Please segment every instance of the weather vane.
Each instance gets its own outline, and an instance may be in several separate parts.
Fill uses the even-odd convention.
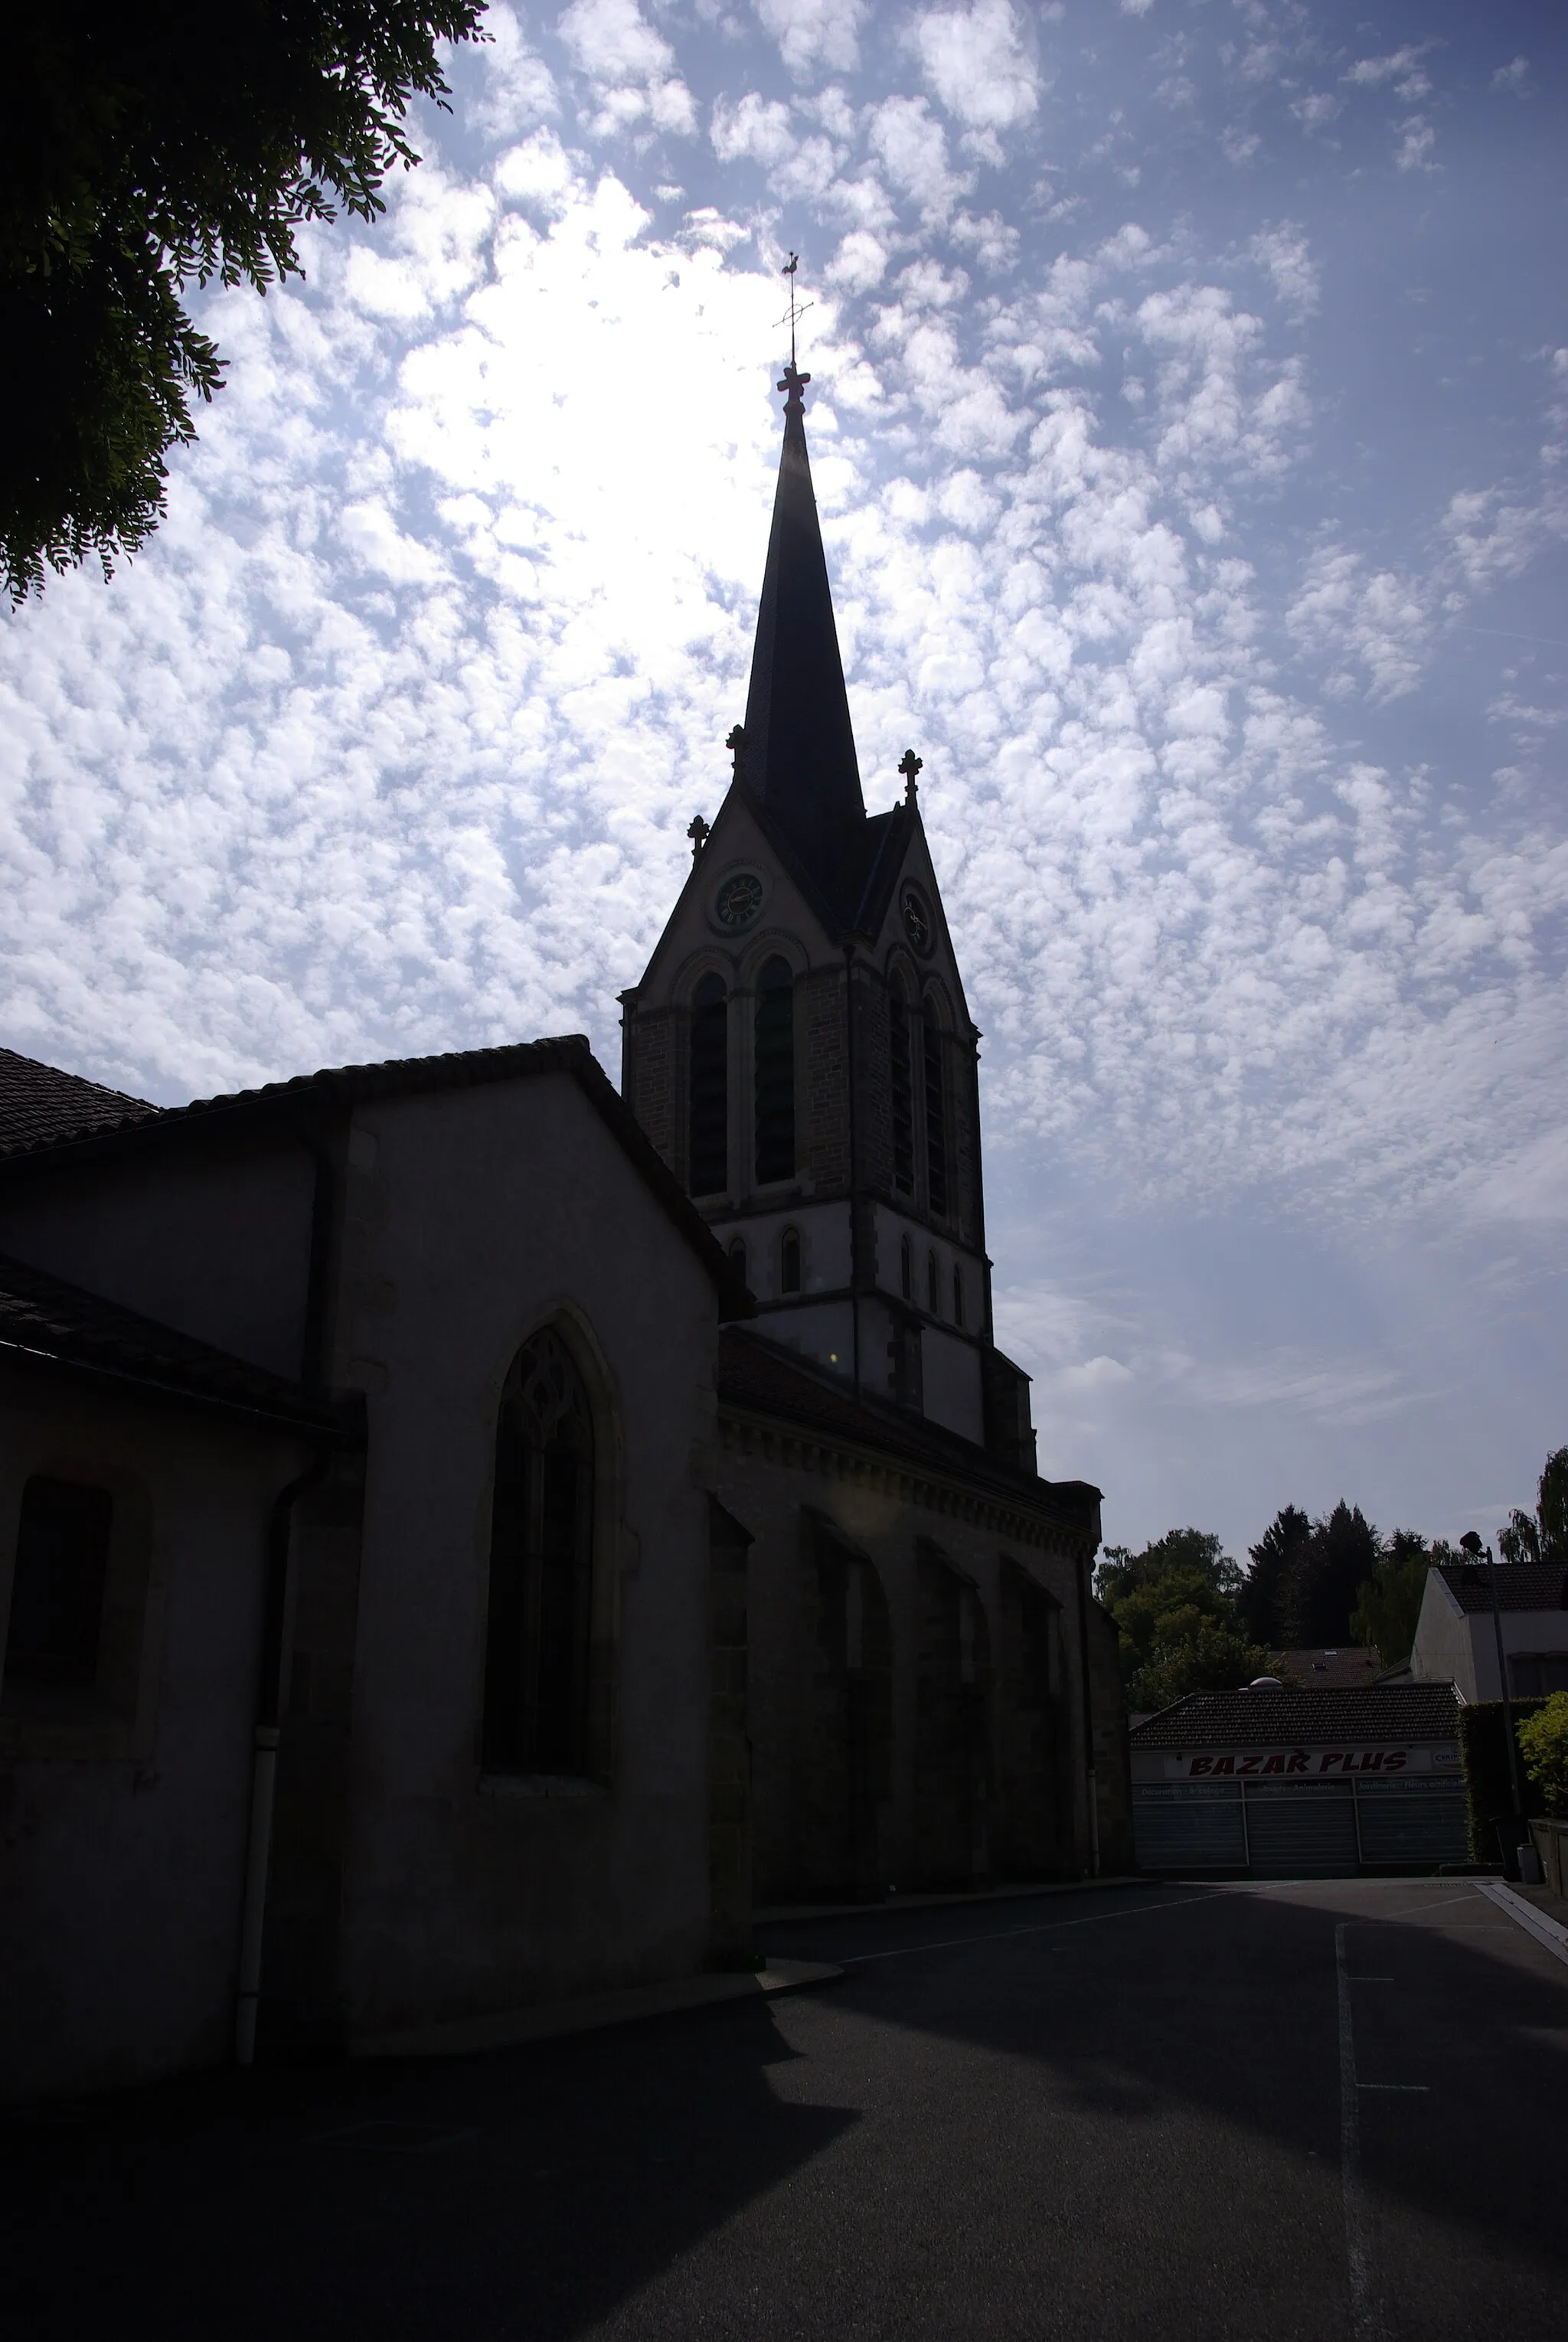
[[[797,371],[796,333],[799,320],[814,304],[799,304],[796,295],[796,274],[798,267],[798,254],[792,252],[787,265],[780,271],[790,280],[790,305],[786,313],[777,323],[788,323],[791,333],[790,375],[794,375]]]

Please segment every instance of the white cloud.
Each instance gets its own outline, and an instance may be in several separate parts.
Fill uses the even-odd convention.
[[[765,166],[781,165],[793,155],[799,142],[791,124],[790,109],[783,103],[764,101],[757,93],[748,93],[733,108],[722,98],[715,105],[712,126],[712,144],[721,161],[730,162],[744,155]]]
[[[819,69],[846,73],[855,71],[859,62],[859,33],[869,13],[866,0],[753,0],[760,21],[778,45],[781,55],[791,73],[804,78]]]
[[[1344,81],[1357,86],[1374,87],[1393,81],[1420,80],[1423,92],[1431,85],[1420,70],[1420,61],[1428,45],[1404,46],[1389,55],[1358,60],[1343,76]]]
[[[559,113],[559,95],[547,65],[525,40],[514,13],[504,0],[491,0],[483,21],[490,48],[484,82],[466,117],[481,135],[493,142],[516,137]]]
[[[557,23],[557,34],[580,70],[594,85],[599,110],[592,126],[600,136],[650,122],[654,128],[676,135],[690,134],[696,126],[695,106],[685,83],[674,71],[674,53],[668,42],[644,18],[635,0],[574,0]]]
[[[1436,133],[1422,116],[1411,116],[1397,125],[1402,138],[1395,157],[1396,167],[1402,171],[1430,170],[1436,167],[1432,159],[1436,142]]]
[[[1530,61],[1523,55],[1516,55],[1508,65],[1498,68],[1493,75],[1491,85],[1493,88],[1518,95],[1523,95],[1529,85],[1531,70]]]
[[[924,99],[897,96],[886,100],[873,111],[869,134],[871,146],[894,186],[919,203],[929,219],[946,219],[961,196],[969,192],[973,181],[949,171],[945,132],[931,115]]]
[[[1256,233],[1248,247],[1249,256],[1267,272],[1283,305],[1296,317],[1305,317],[1317,308],[1321,288],[1320,272],[1313,258],[1306,235],[1299,225],[1288,222]]]
[[[1008,0],[976,0],[971,10],[933,11],[915,17],[911,35],[929,86],[948,112],[968,125],[1002,131],[1032,117],[1039,102],[1036,66],[1022,44],[1020,24]]]

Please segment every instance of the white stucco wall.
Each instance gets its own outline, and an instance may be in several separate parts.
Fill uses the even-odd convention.
[[[369,1437],[355,1679],[349,1851],[344,1893],[344,1993],[350,2029],[365,2034],[688,1970],[702,1964],[708,1937],[706,1477],[711,1476],[716,1295],[704,1266],[571,1079],[554,1076],[375,1102],[355,1114],[335,1376],[367,1390]],[[600,1457],[615,1480],[612,1541],[598,1552],[618,1604],[614,1765],[610,1784],[565,1797],[482,1779],[478,1764],[496,1409],[504,1376],[521,1344],[542,1323],[558,1319],[598,1388]]]
[[[1411,1656],[1412,1675],[1418,1680],[1454,1681],[1465,1701],[1498,1699],[1502,1692],[1496,1653],[1496,1626],[1490,1606],[1479,1612],[1464,1613],[1438,1570],[1429,1570]],[[1568,1652],[1568,1615],[1558,1609],[1535,1611],[1501,1610],[1503,1655]]]
[[[7,1369],[0,1370],[0,1640],[8,1606],[22,1487],[34,1473],[109,1485],[116,1501],[116,1534],[130,1516],[145,1532],[145,1587],[136,1637],[134,1697],[116,1714],[89,1695],[11,1696],[0,1705],[0,2091],[20,2097],[116,2085],[226,2058],[232,2043],[267,1514],[275,1490],[305,1467],[303,1443]]]

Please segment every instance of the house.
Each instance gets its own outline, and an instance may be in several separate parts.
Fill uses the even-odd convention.
[[[1568,1689],[1568,1562],[1488,1564],[1446,1563],[1428,1570],[1409,1663],[1411,1681],[1453,1683],[1467,1704],[1502,1696],[1497,1654],[1499,1619],[1509,1694],[1521,1697]],[[1497,1617],[1492,1606],[1495,1586]]]

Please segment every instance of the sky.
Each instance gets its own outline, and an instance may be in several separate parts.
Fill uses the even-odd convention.
[[[385,219],[307,232],[304,282],[199,299],[230,375],[172,471],[165,524],[113,583],[79,572],[0,626],[0,1040],[165,1104],[330,1065],[581,1030],[618,1070],[617,991],[637,979],[687,867],[686,825],[719,804],[745,686],[777,454],[784,259],[798,250],[810,437],[868,806],[892,804],[905,746],[923,755],[922,808],[978,1025],[998,1339],[1032,1374],[1042,1470],[1101,1486],[1107,1541],[1134,1545],[1190,1522],[1243,1558],[1280,1506],[1356,1502],[1382,1528],[1491,1532],[1568,1436],[1564,726],[1568,710],[1568,325],[1563,282],[1568,14],[1533,0],[1360,8],[1277,0],[975,0],[973,7],[825,0],[588,0],[530,10],[495,0],[486,45],[453,55],[451,113],[418,110],[419,170],[390,182]]]

